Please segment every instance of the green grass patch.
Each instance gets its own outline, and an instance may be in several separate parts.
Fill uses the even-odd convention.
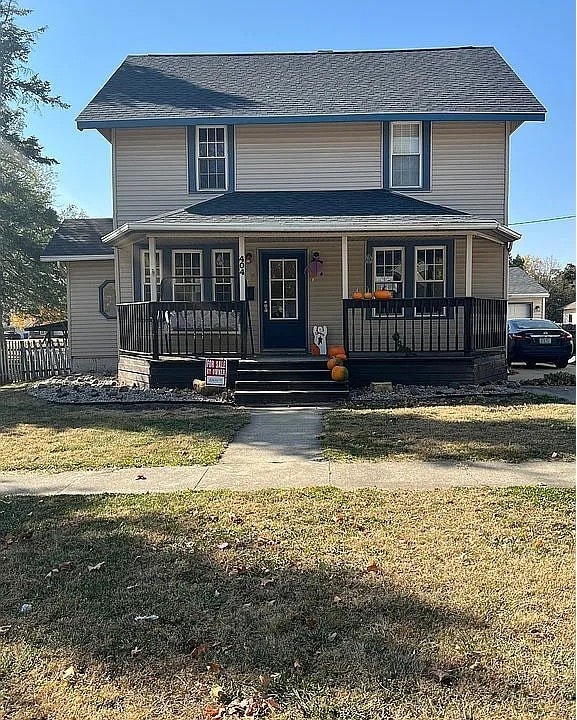
[[[23,387],[0,387],[0,471],[16,470],[55,471],[151,466],[206,465],[215,463],[236,431],[248,421],[248,415],[232,408],[209,405],[165,406],[161,407],[113,406],[104,407],[44,403],[27,395]]]
[[[209,492],[138,496],[5,498],[0,505],[2,588],[0,599],[0,711],[17,720],[88,718],[95,720],[196,719],[208,717],[244,717],[230,709],[243,703],[279,720],[387,719],[394,720],[530,720],[571,717],[574,711],[574,577],[573,516],[566,510],[575,497],[570,490],[453,490],[429,492],[318,489],[245,493]],[[33,605],[29,613],[19,613],[22,603]],[[154,614],[157,620],[134,620]]]
[[[325,415],[322,444],[325,457],[335,461],[448,460],[457,461],[494,460],[510,462],[552,459],[572,460],[575,456],[575,408],[570,404],[527,400],[494,401],[429,404],[412,407],[329,410]]]

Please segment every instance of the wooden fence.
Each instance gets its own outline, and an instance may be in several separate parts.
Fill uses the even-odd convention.
[[[0,347],[0,384],[5,384],[13,382],[23,382],[46,378],[55,375],[63,375],[70,372],[68,349],[67,341],[63,339],[53,339],[49,341],[32,339],[7,340],[5,357]]]

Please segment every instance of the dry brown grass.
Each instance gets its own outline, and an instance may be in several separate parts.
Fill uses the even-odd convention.
[[[0,387],[0,471],[10,470],[55,471],[125,467],[167,466],[216,463],[235,431],[248,422],[248,415],[228,407],[209,406],[139,407],[58,405],[40,401],[27,395],[24,387]]]
[[[568,719],[574,714],[573,492],[546,488],[417,492],[340,491],[322,488],[313,490],[105,497],[10,498],[1,502],[0,633],[0,717],[16,720],[91,718],[95,720],[193,719],[207,717],[236,698],[273,698],[267,715],[284,720],[433,720],[473,720]],[[158,614],[157,621],[136,622],[135,615]],[[30,614],[18,613],[24,602],[34,604]],[[88,566],[103,562],[99,570],[88,571]],[[62,562],[60,572],[46,575]]]
[[[431,461],[436,460],[472,461],[498,460],[516,462],[537,459],[573,460],[575,456],[575,406],[563,403],[554,403],[546,399],[531,400],[501,400],[489,399],[482,403],[465,402],[382,409],[339,409],[326,412],[322,444],[326,458],[338,461],[368,460],[372,461],[411,460]]]

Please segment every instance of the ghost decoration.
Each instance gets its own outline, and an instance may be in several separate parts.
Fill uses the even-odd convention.
[[[323,262],[318,251],[314,251],[312,255],[312,261],[306,266],[305,271],[308,275],[312,282],[323,275]]]
[[[316,326],[316,325],[312,327],[313,339],[313,354],[323,355],[327,355],[327,333],[328,331],[327,326],[320,325]]]

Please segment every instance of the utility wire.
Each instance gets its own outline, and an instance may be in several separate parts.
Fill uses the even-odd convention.
[[[508,223],[508,225],[524,225],[528,224],[541,223],[555,221],[569,219],[573,219],[577,216],[573,215],[569,215],[567,216],[562,216],[549,218],[532,220],[513,223]]]

